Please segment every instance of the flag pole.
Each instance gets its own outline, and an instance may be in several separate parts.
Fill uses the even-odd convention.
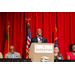
[[[9,51],[9,39],[10,41],[9,34],[9,29],[10,25],[8,25],[8,53]]]

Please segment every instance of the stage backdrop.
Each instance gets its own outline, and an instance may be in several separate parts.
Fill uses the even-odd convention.
[[[68,48],[70,44],[75,44],[75,12],[0,12],[0,53],[1,51],[4,56],[4,50],[7,31],[8,21],[10,22],[10,44],[13,44],[15,47],[15,51],[20,52],[22,58],[25,58],[26,54],[26,45],[27,39],[26,41],[27,36],[26,38],[27,34],[27,21],[24,19],[29,18],[31,18],[30,22],[29,20],[31,32],[31,37],[37,36],[36,35],[36,31],[39,27],[42,31],[42,36],[46,38],[47,38],[48,43],[54,43],[54,36],[55,24],[57,24],[58,41],[58,45],[60,49],[60,50],[59,54],[60,52],[63,56],[65,60],[66,58],[66,52],[70,51],[68,49]]]

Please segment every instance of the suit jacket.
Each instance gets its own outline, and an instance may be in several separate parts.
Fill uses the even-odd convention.
[[[0,58],[3,58],[3,56],[1,52],[0,53]]]
[[[5,58],[13,58],[11,54],[11,52],[7,52],[9,53],[5,54]],[[16,52],[14,52],[15,54],[14,58],[21,58],[20,53]]]
[[[29,46],[30,48],[31,43],[38,43],[37,36],[31,38],[31,42]],[[44,37],[42,37],[42,43],[47,43],[47,39]]]

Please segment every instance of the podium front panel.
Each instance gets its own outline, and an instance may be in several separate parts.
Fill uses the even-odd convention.
[[[54,43],[32,43],[30,48],[29,57],[30,59],[31,57],[32,62],[40,62],[41,61],[41,57],[48,57],[49,58],[49,62],[54,62]]]

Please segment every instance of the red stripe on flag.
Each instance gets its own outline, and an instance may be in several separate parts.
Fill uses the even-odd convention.
[[[29,46],[28,42],[27,45],[28,46]]]
[[[27,37],[27,41],[30,43],[31,42]]]
[[[28,50],[27,46],[26,49]]]

